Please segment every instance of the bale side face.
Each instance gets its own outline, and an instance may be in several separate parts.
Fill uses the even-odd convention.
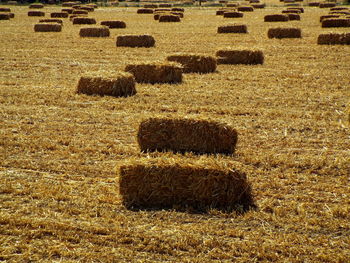
[[[88,15],[88,11],[84,10],[75,10],[71,13],[73,14],[77,14]]]
[[[74,17],[72,21],[73,24],[96,24],[96,20],[94,18],[82,17]]]
[[[154,10],[153,12],[153,9],[143,8],[141,8],[137,10],[137,14],[153,14]]]
[[[311,7],[317,7],[321,4],[318,2],[310,2],[308,5]]]
[[[325,3],[320,3],[319,6],[321,8],[329,8],[337,6],[336,5],[336,3],[332,2],[323,2]]]
[[[216,62],[219,64],[245,64],[250,65],[263,64],[264,62],[264,56],[262,51],[256,50],[257,51],[251,50],[220,50],[216,52],[216,56],[219,57]]]
[[[10,20],[10,14],[8,13],[0,13],[0,20]]]
[[[141,64],[137,65],[126,65],[125,71],[133,74],[137,83],[148,83],[152,84],[159,83],[178,83],[182,82],[182,68],[175,65],[169,64]]]
[[[69,14],[72,14],[74,10],[72,9],[65,8],[60,10],[62,11],[60,12],[65,12]]]
[[[301,38],[301,29],[297,28],[270,28],[268,31],[268,38],[276,38],[280,39],[285,38]]]
[[[350,27],[350,19],[344,18],[330,18],[322,20],[322,26],[323,28],[336,27]]]
[[[261,9],[265,8],[266,4],[264,3],[259,3],[261,4],[255,3],[252,4],[252,5],[254,9]]]
[[[179,16],[175,15],[168,14],[170,15],[161,15],[159,18],[159,22],[180,22],[181,20]]]
[[[167,57],[167,60],[170,61],[176,62],[182,65],[183,67],[183,72],[186,73],[207,73],[214,72],[216,69],[216,59],[212,57],[208,56],[190,55],[173,55],[175,56],[171,56]]]
[[[223,17],[226,18],[239,18],[243,17],[244,14],[241,12],[224,12]]]
[[[155,44],[155,40],[152,36],[148,35],[126,35],[122,36],[118,36],[116,42],[116,46],[127,47],[153,47]]]
[[[131,96],[136,94],[135,84],[135,80],[131,74],[123,73],[117,73],[115,77],[90,77],[92,76],[81,77],[78,83],[77,89],[77,93],[80,94],[93,95],[97,95],[104,96],[105,95],[117,97],[126,97]]]
[[[9,8],[0,8],[0,12],[7,12],[5,13],[10,12],[11,12],[11,9]]]
[[[289,21],[289,19],[287,15],[279,14],[274,14],[270,15],[266,15],[264,18],[264,21],[267,22],[284,22]]]
[[[162,163],[155,164],[144,162],[143,163],[120,166],[118,171],[119,189],[123,204],[128,208],[137,209],[145,209],[149,208],[158,209],[163,209],[172,208],[180,210],[191,208],[200,211],[206,211],[214,208],[226,211],[232,211],[236,207],[240,206],[246,209],[254,205],[252,194],[251,186],[248,181],[245,173],[236,169],[220,169],[213,167],[208,168],[201,165],[182,165]]]
[[[350,45],[350,33],[345,33],[341,34],[337,33],[330,33],[328,34],[320,34],[318,37],[318,39],[317,43],[321,45]]]
[[[62,28],[62,25],[57,23],[41,23],[39,24],[35,24],[34,29],[35,32],[61,32]]]
[[[122,21],[103,21],[102,20],[101,25],[109,27],[110,29],[117,28],[126,28],[126,23]]]
[[[300,15],[298,14],[288,14],[288,19],[291,21],[300,21]]]
[[[66,12],[54,12],[49,15],[53,18],[68,18],[69,14]]]
[[[236,130],[228,126],[213,122],[202,120],[176,119],[164,119],[152,118],[142,122],[140,125],[138,133],[138,141],[141,151],[163,151],[184,152],[207,153],[215,154],[217,153],[232,154],[234,153],[237,140],[237,134]]]
[[[218,33],[248,33],[246,25],[240,25],[236,24],[238,25],[234,25],[222,26],[218,27]]]
[[[32,16],[37,17],[37,16],[42,17],[40,16],[45,16],[45,12],[39,11],[29,11],[28,14],[28,16]]]
[[[251,6],[239,6],[237,9],[237,11],[242,12],[253,12],[254,10],[255,9]]]
[[[41,23],[56,23],[63,24],[63,21],[60,19],[42,19],[38,21]]]
[[[37,4],[30,4],[29,7],[31,9],[40,9],[44,8],[44,5],[42,4],[35,3]]]
[[[81,28],[79,33],[80,37],[108,37],[110,36],[110,32],[108,27],[103,26],[101,27],[97,27]]]

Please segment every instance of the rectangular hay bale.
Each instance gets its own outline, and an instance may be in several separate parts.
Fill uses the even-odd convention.
[[[217,59],[217,63],[220,64],[245,64],[250,65],[263,64],[264,62],[264,56],[262,51],[258,50],[233,50],[227,49],[229,50],[220,50],[216,52]]]

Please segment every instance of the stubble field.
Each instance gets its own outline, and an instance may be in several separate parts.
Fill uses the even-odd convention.
[[[89,15],[98,21],[115,19],[126,21],[126,29],[112,29],[110,38],[79,38],[79,27],[66,19],[61,33],[34,33],[33,26],[40,19],[27,16],[28,7],[10,7],[17,17],[9,21],[0,21],[0,261],[125,262],[248,262],[269,261],[292,262],[350,262],[350,134],[347,111],[350,86],[350,46],[317,45],[318,34],[325,32],[349,32],[348,28],[329,30],[321,28],[319,18],[330,10],[306,7],[300,21],[281,23],[263,23],[264,15],[279,12],[284,9],[277,0],[264,9],[245,14],[242,19],[226,19],[215,15],[216,8],[185,8],[185,15],[180,23],[160,23],[154,20],[152,15],[136,15],[136,8],[100,7]],[[115,168],[117,164],[126,163],[131,159],[164,155],[170,158],[204,158],[219,162],[236,161],[244,165],[252,186],[257,208],[242,215],[213,210],[208,213],[189,213],[170,210],[159,211],[129,211],[121,205]],[[79,78],[88,72],[124,70],[127,64],[148,61],[164,61],[167,56],[180,52],[215,56],[215,52],[226,47],[263,50],[265,58],[264,65],[219,65],[215,74],[185,74],[182,84],[136,84],[137,95],[126,98],[120,98],[78,95],[75,91]],[[233,156],[198,156],[191,154],[180,156],[168,153],[141,153],[135,136],[141,121],[154,116],[205,118],[228,124],[236,128],[239,134],[237,149]],[[155,37],[157,43],[155,48],[116,48],[115,41],[118,35],[147,33]],[[284,25],[301,28],[303,39],[267,39],[267,28]],[[217,34],[217,26],[240,21],[248,26],[249,34]],[[44,7],[46,15],[62,7]]]

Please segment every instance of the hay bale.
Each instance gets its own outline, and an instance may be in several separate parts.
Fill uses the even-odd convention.
[[[330,11],[350,11],[350,9],[346,7],[334,7],[330,8]]]
[[[82,10],[78,9],[80,10],[75,10],[71,13],[73,14],[77,14],[88,15],[88,11],[84,10]]]
[[[79,33],[80,37],[108,37],[110,36],[110,32],[108,27],[106,26],[103,26],[99,27],[91,27],[81,28]]]
[[[29,11],[27,15],[31,17],[40,17],[45,16],[45,12],[39,11]]]
[[[116,42],[116,46],[123,47],[153,47],[155,44],[155,39],[150,35],[124,35],[122,36],[117,36]]]
[[[126,23],[122,21],[115,20],[111,20],[109,21],[103,21],[100,23],[101,25],[109,27],[110,29],[117,28],[126,28]]]
[[[253,12],[254,10],[255,9],[251,6],[239,6],[238,8],[237,6],[237,11],[242,12]]]
[[[158,8],[154,10],[154,13],[159,12],[171,12],[171,9],[169,8]]]
[[[239,4],[237,3],[228,3],[227,2],[226,7],[233,8],[235,8],[239,6]]]
[[[123,72],[116,72],[111,73],[107,72],[98,72],[96,73],[92,73],[86,76],[81,77],[78,83],[76,92],[79,94],[107,96],[122,97],[126,97],[134,95],[137,93],[135,87],[135,79],[131,74]]]
[[[180,16],[178,17],[183,18],[184,16],[185,15],[181,12],[172,12],[169,14]]]
[[[154,20],[159,20],[159,17],[163,15],[166,15],[168,13],[155,13],[154,16]]]
[[[329,12],[329,14],[333,14],[344,15],[350,15],[350,12],[346,11],[333,11]]]
[[[252,5],[254,9],[261,9],[265,8],[266,4],[264,3],[258,3],[260,4],[256,3],[253,3]]]
[[[218,57],[217,62],[219,64],[246,64],[250,65],[263,64],[264,60],[264,56],[262,51],[258,50],[220,50],[216,52],[216,56]]]
[[[72,7],[78,3],[76,2],[64,2],[63,4],[62,2],[62,7]]]
[[[318,2],[310,2],[308,5],[311,7],[319,7],[320,3]]]
[[[299,21],[300,19],[300,15],[298,14],[287,14],[290,21],[296,20]]]
[[[298,10],[283,10],[282,13],[285,14],[299,14],[302,13]]]
[[[94,8],[90,6],[82,6],[81,5],[80,10],[82,10],[89,12],[93,12],[94,10]]]
[[[178,83],[182,82],[182,67],[175,63],[167,63],[151,63],[135,64],[131,64],[126,66],[125,71],[133,74],[137,83],[149,83],[153,84],[158,83]]]
[[[72,21],[74,25],[75,24],[79,25],[82,24],[96,24],[96,20],[94,18],[84,17],[74,17]]]
[[[337,18],[341,15],[337,15],[333,14],[334,15],[324,15],[320,17],[320,22],[321,22],[326,19],[335,18]]]
[[[65,12],[69,14],[72,14],[74,10],[69,8],[68,8],[61,9],[61,12]]]
[[[62,30],[62,25],[58,23],[39,23],[34,25],[34,31],[37,32],[61,32]]]
[[[243,13],[242,12],[230,11],[228,12],[224,12],[224,13],[223,17],[226,18],[239,18],[243,17]]]
[[[350,33],[328,33],[326,34],[320,34],[318,37],[317,43],[321,45],[350,45]]]
[[[10,14],[8,13],[0,13],[0,20],[10,20]]]
[[[32,3],[34,4],[30,4],[29,7],[31,9],[40,9],[44,8],[44,5],[39,3]]]
[[[137,14],[153,14],[154,12],[154,10],[153,9],[141,8],[137,10]]]
[[[301,38],[301,29],[297,28],[270,28],[268,31],[268,38],[276,38],[280,39],[285,38]]]
[[[137,137],[140,148],[142,152],[163,151],[170,151],[183,153],[185,152],[204,153],[215,154],[219,153],[228,154],[234,154],[238,136],[236,130],[232,127],[211,121],[204,120],[182,119],[173,119],[151,118],[141,123],[139,129]]]
[[[171,11],[178,12],[184,12],[185,11],[184,8],[180,8],[176,7],[177,8],[172,8]]]
[[[159,22],[180,22],[181,20],[179,16],[170,14],[165,14],[167,15],[161,15],[159,18]]]
[[[9,8],[0,8],[0,13],[7,13],[11,12],[11,9]]]
[[[289,21],[288,15],[280,14],[274,14],[270,15],[265,15],[264,18],[264,22],[284,22]]]
[[[287,10],[297,10],[301,13],[304,13],[304,8],[300,7],[288,7]]]
[[[142,6],[146,9],[155,9],[159,7],[157,4],[145,4]]]
[[[172,4],[168,4],[164,3],[163,4],[159,4],[159,7],[162,8],[171,8],[172,6]]]
[[[336,5],[336,3],[332,2],[322,2],[319,4],[319,8],[329,8],[337,6]]]
[[[337,27],[350,27],[350,19],[344,18],[330,18],[322,20],[322,28]]]
[[[168,61],[176,62],[182,65],[184,74],[185,73],[206,73],[215,72],[216,68],[216,59],[210,56],[206,56],[187,54],[179,54],[175,55],[169,56],[167,58]]]
[[[242,24],[232,24],[234,25],[220,26],[219,25],[217,33],[248,33],[247,28],[247,26]]]
[[[50,14],[51,18],[68,18],[69,14],[65,12],[54,12]]]
[[[207,158],[198,160],[175,156],[168,156],[160,158],[146,159],[124,161],[117,166],[117,174],[119,186],[119,192],[124,206],[129,209],[176,209],[180,211],[188,210],[206,212],[212,209],[216,209],[229,212],[235,209],[243,209],[243,211],[256,207],[252,193],[251,185],[248,181],[247,176],[246,169],[242,164],[230,161],[225,163],[215,160]]]
[[[9,13],[10,18],[14,18],[15,16],[15,14],[13,13]]]
[[[62,25],[63,23],[64,22],[60,19],[42,19],[38,21],[41,23],[57,23]]]
[[[74,14],[76,15],[70,15],[69,18],[72,22],[74,18],[79,17],[85,17],[85,18],[89,16],[85,15],[80,15]]]

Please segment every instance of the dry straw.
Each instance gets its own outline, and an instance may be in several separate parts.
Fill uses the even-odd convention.
[[[117,36],[116,42],[116,46],[123,47],[153,47],[155,44],[155,39],[150,35],[123,35],[121,36]]]
[[[137,10],[137,14],[153,14],[154,12],[154,10],[152,9],[145,8],[141,8]]]
[[[223,17],[226,18],[239,18],[243,17],[244,14],[242,12],[232,11],[227,11],[229,12],[224,12]]]
[[[280,39],[285,38],[301,38],[301,29],[299,28],[270,28],[268,31],[268,38],[276,38]]]
[[[82,17],[74,17],[72,21],[74,25],[75,24],[96,24],[96,20],[94,18]]]
[[[167,118],[151,118],[144,121],[140,124],[137,137],[140,148],[142,152],[163,151],[184,152],[205,153],[214,154],[219,153],[230,154],[234,153],[237,141],[237,133],[235,129],[227,125],[213,121],[178,118],[173,119]]]
[[[39,3],[32,3],[34,4],[30,4],[29,7],[29,8],[34,9],[39,9],[44,8],[44,5]]]
[[[111,20],[109,21],[103,21],[102,20],[101,25],[109,27],[110,29],[117,28],[126,28],[126,23],[122,21],[115,20]]]
[[[29,11],[27,15],[31,17],[33,16],[34,17],[40,17],[45,16],[45,12],[39,11]]]
[[[79,33],[80,37],[108,37],[110,36],[110,32],[108,27],[106,26],[102,26],[98,27],[91,27],[81,28]]]
[[[68,18],[69,14],[66,12],[54,12],[49,15],[53,18]]]
[[[62,28],[62,25],[57,23],[39,23],[34,25],[34,31],[37,32],[61,32]]]
[[[165,14],[167,15],[161,15],[159,18],[159,22],[180,22],[181,20],[179,16],[170,14]]]
[[[247,28],[247,26],[242,24],[232,24],[234,25],[219,26],[217,32],[220,33],[248,33]]]
[[[78,83],[76,92],[79,94],[94,95],[98,95],[103,96],[105,95],[117,97],[126,97],[131,96],[136,94],[135,83],[134,77],[131,74],[123,72],[98,72],[96,73],[90,73],[89,75],[81,77]]]
[[[158,83],[178,83],[182,82],[182,67],[175,63],[157,62],[152,63],[132,64],[126,65],[125,71],[133,74],[137,83],[149,83],[153,84]]]
[[[239,6],[237,9],[237,11],[242,12],[252,12],[254,11],[254,7],[250,6]]]
[[[247,65],[263,64],[264,62],[264,56],[262,51],[258,50],[220,50],[216,52],[216,56],[218,57],[217,62],[219,64],[249,64]]]
[[[264,17],[264,21],[267,22],[284,22],[289,21],[288,15],[280,14],[270,14],[272,15],[267,15]]]
[[[330,18],[322,20],[322,26],[323,28],[336,27],[350,27],[350,19],[344,18]]]
[[[63,21],[60,19],[42,19],[38,21],[41,23],[56,23],[63,24]]]
[[[184,74],[185,73],[206,73],[215,72],[216,68],[216,59],[210,56],[205,56],[189,54],[178,54],[176,55],[168,56],[166,60],[176,62],[182,65]]]
[[[317,43],[321,45],[350,45],[350,33],[329,33],[327,34],[320,34],[318,37]]]
[[[10,14],[8,13],[0,13],[0,20],[10,20]]]
[[[336,5],[336,3],[332,2],[321,2],[319,5],[320,8],[329,8],[337,6]]]
[[[119,184],[119,193],[121,197],[123,205],[130,209],[165,209],[188,210],[206,212],[211,209],[216,209],[224,211],[232,211],[236,209],[243,211],[255,207],[251,184],[248,182],[246,169],[242,164],[235,162],[228,162],[224,164],[214,159],[204,158],[197,159],[171,155],[165,155],[167,156],[150,159],[142,158],[138,160],[130,159],[119,163],[116,168],[117,172],[117,180]]]

